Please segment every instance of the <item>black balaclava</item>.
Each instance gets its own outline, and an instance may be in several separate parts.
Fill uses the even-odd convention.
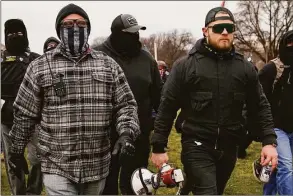
[[[113,48],[119,53],[124,56],[130,57],[134,57],[139,55],[142,46],[140,41],[139,40],[139,33],[133,33],[125,32],[117,30],[118,31],[112,31],[112,32],[110,36],[110,41]]]
[[[44,53],[51,50],[55,48],[55,47],[48,48],[48,45],[53,42],[56,43],[57,46],[60,42],[57,38],[53,37],[49,37],[45,42],[43,47],[43,51]]]
[[[86,12],[80,7],[74,4],[69,4],[61,9],[58,14],[56,19],[56,23],[55,25],[57,34],[61,41],[62,50],[69,56],[78,57],[79,57],[85,52],[86,52],[89,46],[88,43],[88,39],[90,32],[91,26],[89,18]],[[75,23],[72,28],[65,28],[61,27],[61,23],[64,18],[71,14],[77,14],[81,16],[86,20],[87,20],[87,27],[85,28],[78,27]]]
[[[289,31],[283,35],[280,41],[279,48],[279,54],[280,60],[286,65],[290,65],[292,69],[293,67],[293,46],[286,47],[288,46],[286,45],[293,42],[293,30]]]
[[[27,51],[28,49],[29,43],[27,35],[27,31],[25,26],[22,20],[18,19],[9,19],[11,20],[7,20],[4,25],[5,29],[5,46],[8,52],[12,55],[20,55]],[[20,32],[24,35],[18,35],[17,32]],[[10,33],[14,34],[10,36],[7,35]]]

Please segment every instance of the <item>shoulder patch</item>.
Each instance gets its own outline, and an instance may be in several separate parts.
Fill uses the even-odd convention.
[[[11,62],[16,61],[16,56],[7,56],[5,60],[7,62]]]

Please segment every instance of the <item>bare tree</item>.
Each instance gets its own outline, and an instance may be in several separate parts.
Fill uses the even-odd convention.
[[[190,48],[195,42],[195,41],[191,33],[191,32],[184,31],[180,33],[177,29],[175,29],[169,32],[154,34],[147,38],[143,38],[141,39],[143,44],[147,47],[150,53],[154,56],[154,44],[156,41],[157,45],[157,50],[158,60],[162,60],[166,62],[167,65],[171,67],[174,62],[179,58],[187,54],[187,53]]]
[[[261,0],[256,1],[248,0],[243,0],[238,3],[238,7],[239,11],[235,15],[237,27],[235,43],[238,49],[242,50],[244,52],[250,52],[255,54],[261,60],[265,62],[276,57],[278,54],[278,52],[280,37],[286,32],[293,27],[293,1],[291,0],[284,1],[278,0],[265,1]]]

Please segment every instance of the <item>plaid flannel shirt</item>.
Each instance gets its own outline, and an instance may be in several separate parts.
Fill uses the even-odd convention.
[[[80,60],[76,62],[65,55],[62,51],[59,44],[56,49],[50,51],[38,58],[30,64],[28,68],[14,104],[14,124],[10,133],[12,141],[12,152],[17,153],[23,153],[26,145],[34,131],[35,126],[38,133],[38,152],[41,158],[42,172],[61,175],[75,182],[83,183],[102,179],[108,176],[110,160],[110,146],[109,135],[112,123],[116,123],[116,129],[119,135],[126,131],[130,131],[135,139],[140,133],[137,112],[137,105],[123,72],[119,66],[112,58],[101,52],[89,49],[88,53]],[[56,96],[53,84],[61,79],[65,85],[65,96],[60,97]],[[51,74],[48,63],[50,64],[52,74]]]

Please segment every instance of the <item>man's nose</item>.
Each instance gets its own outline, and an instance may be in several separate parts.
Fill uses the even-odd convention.
[[[225,27],[223,31],[221,34],[224,35],[228,35],[229,34],[227,30],[226,29]]]

